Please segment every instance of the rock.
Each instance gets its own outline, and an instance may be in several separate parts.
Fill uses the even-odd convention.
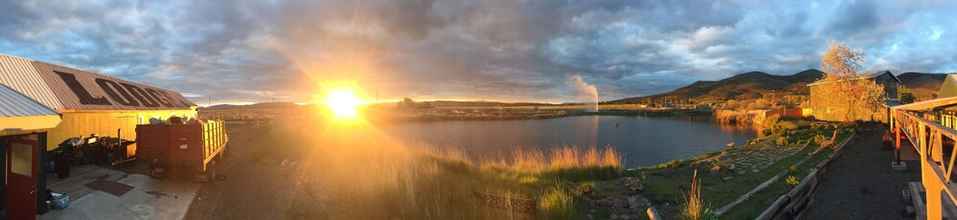
[[[604,198],[606,199],[602,199],[595,201],[596,205],[596,206],[600,207],[613,208],[615,204],[615,203],[612,198]]]
[[[726,176],[722,178],[722,180],[727,181],[734,179],[733,178],[733,176]]]
[[[580,192],[583,194],[588,195],[592,193],[593,191],[593,189],[591,185],[583,185],[579,187]]]
[[[624,209],[628,208],[628,202],[622,199],[615,199],[614,202],[614,208],[619,208]]]
[[[648,206],[651,203],[646,198],[639,196],[632,196],[627,198],[627,200],[629,204],[629,208],[633,209],[637,209]]]
[[[714,173],[720,172],[722,167],[718,164],[714,164],[710,169],[711,172],[716,172]]]
[[[624,178],[623,179],[623,184],[629,189],[633,191],[638,192],[642,191],[643,189],[644,188],[640,178],[634,177],[626,177]]]
[[[616,214],[611,214],[610,219],[617,219],[620,217]]]
[[[757,169],[752,169],[752,171],[751,169],[752,173],[757,173],[760,171]]]

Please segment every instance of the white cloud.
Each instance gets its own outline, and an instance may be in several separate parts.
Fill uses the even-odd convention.
[[[668,1],[532,1],[487,0],[413,1],[409,0],[358,2],[341,0],[321,1],[290,0],[266,2],[248,1],[195,1],[176,0],[159,2],[70,1],[66,2],[0,1],[0,51],[7,53],[89,69],[94,69],[198,95],[210,94],[234,101],[253,101],[281,97],[295,99],[308,92],[309,80],[355,77],[398,98],[422,93],[432,97],[499,97],[513,99],[574,100],[565,84],[567,73],[575,72],[603,89],[603,98],[658,93],[696,80],[721,78],[739,72],[764,71],[783,75],[818,66],[817,57],[829,39],[843,41],[868,53],[868,65],[900,71],[957,71],[957,45],[945,40],[957,27],[957,18],[950,16],[957,3],[942,1],[910,2],[880,1],[717,1],[703,7],[700,2]]]

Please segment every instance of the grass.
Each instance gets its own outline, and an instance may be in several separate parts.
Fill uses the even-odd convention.
[[[538,208],[544,212],[545,216],[551,219],[568,219],[576,215],[575,196],[571,192],[563,187],[563,184],[556,184],[553,186],[548,188],[540,197],[538,204]]]
[[[753,219],[757,217],[775,201],[782,195],[786,193],[793,188],[796,184],[792,185],[787,183],[787,181],[777,181],[764,190],[756,194],[749,200],[737,206],[733,209],[723,215],[722,218],[731,219]],[[796,170],[789,174],[803,180],[818,163],[824,160],[834,152],[830,150],[825,150],[811,157],[805,162],[798,166]]]
[[[768,167],[756,173],[748,172],[744,175],[734,175],[733,179],[724,179],[725,175],[720,172],[711,172],[699,173],[697,177],[701,182],[701,196],[705,203],[718,207],[728,204],[753,188],[774,176],[788,169],[799,161],[810,158],[795,169],[799,171],[795,176],[802,177],[800,173],[807,171],[808,166],[813,166],[824,157],[830,154],[830,150],[826,150],[809,158],[808,154],[818,148],[812,141],[808,146],[790,156],[782,158]],[[652,167],[643,168],[637,171],[628,171],[625,175],[643,177],[646,188],[644,195],[657,204],[681,204],[680,198],[685,198],[682,193],[691,189],[691,185],[687,182],[697,170],[705,171],[711,167],[706,163],[695,163],[704,159],[722,153],[715,152],[687,160],[679,161],[671,161]],[[763,191],[755,195],[750,199],[732,209],[729,213],[725,213],[721,218],[734,219],[743,219],[748,215],[736,213],[759,213],[781,194],[780,190],[787,187],[784,177]],[[831,129],[802,129],[785,136],[789,143],[803,143],[818,134],[826,134],[830,135]],[[670,206],[665,206],[658,209],[667,216],[674,216],[683,212],[680,207]],[[840,132],[838,136],[838,142],[847,138],[851,132]],[[765,137],[765,141],[777,141],[777,136],[771,136]],[[734,216],[743,218],[727,218],[727,216]],[[739,147],[747,149],[751,145]]]
[[[499,158],[471,159],[465,152],[458,150],[439,150],[405,146],[391,140],[385,135],[377,134],[374,128],[354,125],[348,129],[337,128],[330,124],[303,125],[299,122],[277,123],[262,129],[256,142],[263,146],[249,159],[264,166],[273,166],[287,160],[301,161],[294,172],[294,183],[289,184],[296,192],[286,213],[288,219],[454,219],[576,218],[579,193],[574,186],[583,182],[604,180],[620,176],[622,171],[620,154],[612,148],[587,148],[567,147],[550,150],[517,150]]]

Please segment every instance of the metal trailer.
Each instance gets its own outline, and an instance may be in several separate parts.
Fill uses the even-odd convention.
[[[137,157],[150,164],[151,175],[158,177],[193,177],[203,181],[215,180],[216,174],[216,163],[221,161],[225,153],[228,140],[224,122],[219,120],[209,120],[203,121],[191,120],[185,123],[158,124],[138,125],[136,129],[137,137]]]

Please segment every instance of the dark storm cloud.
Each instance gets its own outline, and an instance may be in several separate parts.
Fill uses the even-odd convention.
[[[43,2],[0,0],[0,52],[95,70],[182,91],[202,102],[209,96],[220,101],[306,100],[328,81],[354,80],[380,98],[471,98],[517,100],[574,101],[576,94],[567,79],[574,74],[597,86],[604,99],[663,92],[697,80],[713,80],[756,69],[782,75],[818,66],[818,57],[829,40],[843,41],[866,52],[869,68],[939,72],[955,70],[955,45],[946,40],[957,28],[957,21],[949,14],[956,6],[949,2],[923,1],[914,3],[889,1],[804,2],[788,1],[554,1],[470,0],[264,1],[117,1]]]

